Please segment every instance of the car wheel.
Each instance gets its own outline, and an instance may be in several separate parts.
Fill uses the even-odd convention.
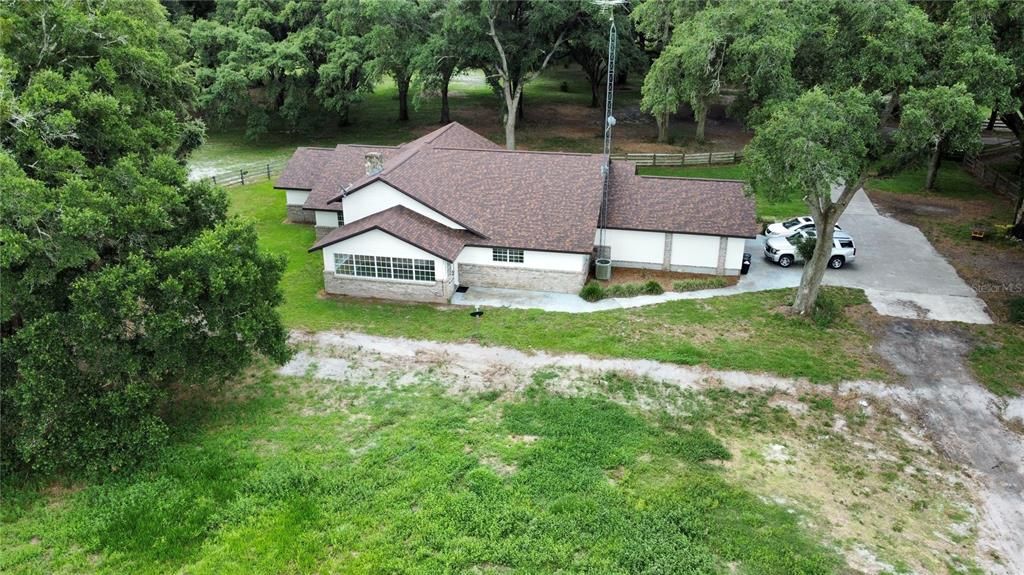
[[[787,268],[791,266],[794,260],[792,256],[788,255],[782,255],[778,260],[778,265],[784,268]]]
[[[828,264],[830,268],[834,269],[838,269],[842,268],[845,262],[845,258],[841,256],[834,256],[830,259]]]

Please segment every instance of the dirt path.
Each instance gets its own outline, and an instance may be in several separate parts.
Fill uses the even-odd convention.
[[[894,322],[879,346],[879,351],[905,378],[905,387],[892,390],[894,399],[916,412],[937,445],[950,458],[970,468],[983,486],[981,531],[979,541],[983,552],[993,559],[1004,563],[1008,574],[1024,574],[1024,437],[1008,428],[1005,420],[1020,410],[1021,399],[1009,402],[995,396],[976,383],[964,364],[964,357],[969,348],[965,336],[959,333],[938,331],[909,322]],[[996,566],[990,566],[993,572],[1000,572]]]
[[[611,371],[650,379],[677,389],[701,390],[716,387],[738,391],[767,392],[787,408],[807,409],[797,400],[806,394],[828,394],[843,402],[863,405],[866,411],[873,411],[866,398],[894,414],[898,443],[875,443],[851,434],[850,458],[883,459],[911,444],[923,455],[917,465],[939,462],[928,474],[938,479],[935,487],[917,487],[922,490],[967,487],[979,518],[966,532],[976,534],[976,548],[965,550],[990,573],[1011,575],[1024,574],[1024,440],[1004,424],[1003,417],[1024,410],[1020,399],[1011,404],[996,398],[976,383],[961,363],[968,346],[963,335],[948,331],[934,331],[924,322],[901,321],[890,324],[878,350],[906,380],[901,386],[854,380],[829,388],[804,381],[764,375],[661,363],[647,360],[599,359],[581,355],[552,355],[465,343],[455,344],[331,332],[291,334],[301,352],[279,371],[284,375],[395,386],[415,384],[424,373],[441,374],[451,394],[495,391],[510,395],[524,390],[538,370],[562,370],[563,376],[547,383],[555,393],[581,393],[580,384],[598,373]],[[867,523],[890,521],[896,516],[888,485],[872,491],[854,480],[847,495],[877,510]],[[947,531],[918,517],[919,532],[902,534],[905,544],[927,547],[954,547]],[[876,573],[892,569],[861,546],[844,551],[850,564],[861,572]],[[830,526],[866,522],[861,518],[830,507],[842,517],[827,517]],[[818,483],[829,491],[836,476],[812,476],[797,480],[795,490],[799,495],[800,481]],[[810,462],[822,455],[812,446],[795,446],[807,450]],[[953,474],[940,470],[949,459],[956,464]],[[888,537],[888,524],[868,526]],[[653,397],[640,400],[656,403],[661,398]]]

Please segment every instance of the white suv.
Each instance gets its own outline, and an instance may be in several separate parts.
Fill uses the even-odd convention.
[[[795,261],[802,261],[802,255],[793,243],[805,239],[811,239],[816,238],[816,230],[802,230],[788,237],[777,236],[765,239],[764,256],[782,267],[790,267]],[[847,263],[854,261],[856,254],[856,248],[853,238],[847,233],[837,229],[834,233],[832,254],[827,265],[833,269],[840,269]]]
[[[810,230],[815,230],[815,224],[812,216],[800,216],[786,221],[773,223],[767,226],[764,233],[768,237],[773,237],[780,236],[787,237],[801,231]],[[835,225],[837,231],[841,230],[841,226]]]

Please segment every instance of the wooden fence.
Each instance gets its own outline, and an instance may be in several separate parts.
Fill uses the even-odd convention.
[[[989,129],[989,120],[988,119],[981,121],[981,131],[988,131],[1008,133],[1012,133],[1008,126],[1004,123],[1002,119],[997,119],[993,124],[991,129]]]
[[[201,177],[200,180],[208,180],[217,185],[228,187],[247,184],[259,181],[269,180],[280,173],[288,160],[281,159],[267,162],[245,164],[229,170],[208,176]]]
[[[1021,188],[1022,183],[1013,178],[1007,176],[989,165],[977,156],[966,156],[963,161],[963,165],[975,176],[982,185],[996,192],[1016,200],[1020,194],[1024,192]]]
[[[726,152],[694,153],[679,154],[659,153],[637,153],[611,154],[611,160],[624,160],[632,162],[639,166],[687,166],[717,164],[728,164],[741,162],[743,155],[743,151],[730,151]]]

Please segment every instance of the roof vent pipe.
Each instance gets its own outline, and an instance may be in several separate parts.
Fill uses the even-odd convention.
[[[380,173],[383,169],[383,155],[379,152],[367,152],[365,155],[365,167],[366,175],[371,176]]]

